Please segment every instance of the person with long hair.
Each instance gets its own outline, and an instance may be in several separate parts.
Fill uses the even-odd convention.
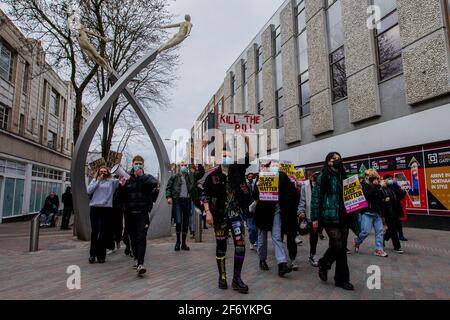
[[[335,275],[334,279],[336,287],[340,287],[346,290],[354,290],[354,286],[350,283],[350,279],[346,248],[350,224],[351,226],[352,216],[346,214],[343,198],[343,181],[346,177],[346,173],[341,156],[338,152],[332,152],[327,155],[321,172],[317,178],[316,184],[313,188],[311,202],[311,218],[314,232],[319,229],[319,224],[323,226],[329,238],[329,247],[324,255],[319,261],[319,276],[322,281],[327,282],[327,274],[334,262],[336,262]]]
[[[119,180],[113,179],[109,168],[105,166],[101,166],[98,170],[95,177],[88,186],[87,191],[91,199],[90,202],[91,238],[89,263],[95,263],[96,258],[98,263],[104,263],[106,256],[106,249],[108,245],[110,232],[109,228],[112,217],[113,203],[113,196],[115,191],[119,185]]]

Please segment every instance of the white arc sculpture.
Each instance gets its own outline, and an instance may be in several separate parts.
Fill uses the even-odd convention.
[[[141,71],[154,61],[160,52],[181,43],[187,36],[181,40],[176,36],[170,40],[155,51],[144,56],[131,67],[119,78],[116,72],[111,67],[110,78],[113,85],[106,95],[100,102],[98,106],[90,116],[83,127],[75,146],[72,162],[71,173],[74,209],[76,220],[76,228],[78,239],[86,241],[90,239],[89,199],[86,190],[86,181],[85,168],[86,160],[90,145],[97,129],[101,123],[103,118],[111,107],[114,101],[122,94],[126,97],[142,122],[151,140],[156,152],[160,169],[160,194],[150,214],[150,229],[149,236],[156,237],[170,234],[170,227],[171,211],[165,200],[164,193],[170,174],[170,161],[163,142],[152,122],[142,106],[132,92],[127,86]],[[187,35],[191,32],[189,26]],[[94,57],[93,60],[101,65]],[[86,52],[90,58],[92,55]],[[108,67],[110,65],[105,61]]]

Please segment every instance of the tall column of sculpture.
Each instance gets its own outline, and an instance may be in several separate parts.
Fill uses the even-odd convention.
[[[158,54],[182,42],[189,34],[192,27],[187,20],[180,29],[180,33],[176,35],[158,49],[146,55],[139,60],[120,77],[100,55],[90,43],[87,37],[88,31],[79,23],[79,17],[70,17],[77,23],[78,37],[83,52],[111,74],[109,78],[113,85],[90,116],[83,128],[76,143],[73,156],[71,173],[74,202],[74,210],[77,217],[77,235],[80,240],[90,240],[89,199],[86,192],[85,171],[85,164],[90,145],[97,129],[101,123],[102,119],[111,107],[114,101],[122,94],[126,97],[142,122],[154,146],[158,159],[161,174],[160,189],[164,190],[168,182],[170,161],[163,142],[156,129],[143,107],[127,86],[132,79],[142,70],[155,60]],[[161,192],[150,215],[151,222],[157,213],[162,222],[166,224],[166,228],[170,233],[170,219],[171,213],[166,201],[164,201],[164,192]],[[164,227],[152,228],[151,224],[150,229],[150,235],[163,235],[156,232],[164,232]],[[85,33],[86,37],[79,34]]]

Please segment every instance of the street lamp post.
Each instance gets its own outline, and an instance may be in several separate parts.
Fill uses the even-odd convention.
[[[175,144],[175,164],[177,164],[177,140],[173,139],[167,139],[166,137],[165,141],[173,141]]]

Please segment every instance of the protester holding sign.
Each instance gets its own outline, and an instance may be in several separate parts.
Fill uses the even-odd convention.
[[[352,219],[351,215],[346,215],[343,198],[343,181],[346,177],[346,172],[343,164],[341,155],[336,152],[331,152],[326,157],[323,168],[317,179],[316,185],[313,189],[311,204],[311,219],[313,223],[313,229],[317,230],[320,222],[325,229],[330,239],[329,243],[330,245],[324,256],[319,261],[319,276],[322,281],[326,282],[328,277],[327,274],[333,264],[336,260],[335,281],[335,285],[346,290],[355,290],[350,281],[346,247],[349,229]]]
[[[278,265],[278,270],[280,277],[292,271],[292,269],[287,263],[287,257],[282,240],[281,231],[282,218],[281,217],[281,208],[279,198],[271,201],[262,201],[260,198],[260,186],[264,191],[267,186],[265,177],[269,176],[277,176],[276,180],[279,184],[280,171],[279,173],[279,164],[273,161],[267,163],[262,166],[258,181],[252,197],[257,201],[255,211],[254,222],[258,229],[258,253],[260,261],[260,269],[266,271],[270,270],[266,262],[267,258],[267,233],[271,231],[275,254]],[[277,191],[280,186],[277,185]],[[284,176],[289,180],[285,174]]]
[[[384,237],[383,230],[382,214],[383,212],[383,195],[381,191],[380,177],[375,169],[369,169],[367,173],[369,178],[369,184],[365,180],[362,184],[364,195],[368,202],[368,207],[361,210],[361,233],[355,239],[354,247],[356,252],[358,252],[361,245],[371,232],[372,226],[375,230],[375,256],[388,257],[387,253],[384,251],[383,238]]]

